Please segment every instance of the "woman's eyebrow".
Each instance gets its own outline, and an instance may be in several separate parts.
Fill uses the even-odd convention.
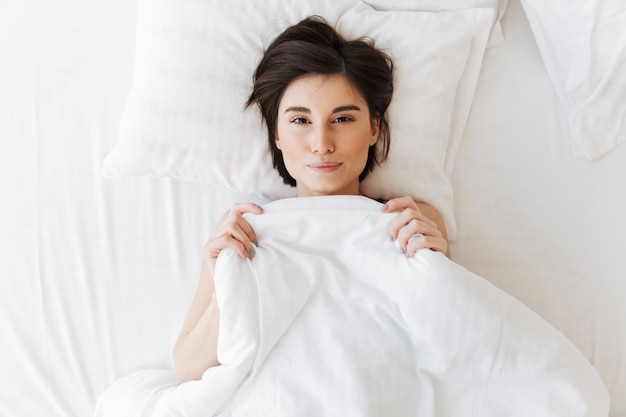
[[[335,108],[333,111],[333,113],[335,113],[347,111],[361,111],[361,108],[355,105],[346,105]]]
[[[347,111],[361,111],[361,108],[356,105],[351,104],[349,105],[345,105],[337,107],[338,108],[333,109],[332,113],[335,113]],[[302,106],[289,106],[285,111],[285,113],[292,112],[311,113],[310,109]]]
[[[310,113],[311,113],[310,109],[300,106],[290,106],[292,107],[288,107],[285,111],[285,113],[291,112]]]

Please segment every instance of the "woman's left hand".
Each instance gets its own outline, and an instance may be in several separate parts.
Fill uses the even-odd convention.
[[[418,204],[412,198],[408,197],[395,198],[388,201],[381,209],[385,213],[399,212],[389,223],[388,230],[393,240],[396,240],[407,257],[412,257],[419,249],[428,248],[435,251],[440,251],[448,256],[448,243],[445,235],[445,231],[441,217],[437,210],[432,207],[422,203]],[[424,213],[423,210],[430,212],[430,218]]]

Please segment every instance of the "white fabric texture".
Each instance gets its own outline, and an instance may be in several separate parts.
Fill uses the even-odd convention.
[[[598,370],[612,395],[611,417],[626,417],[626,319],[626,278],[626,223],[623,219],[626,208],[626,169],[626,146],[620,146],[601,158],[592,161],[572,157],[570,136],[566,117],[563,113],[520,3],[516,0],[510,3],[502,23],[506,37],[504,43],[487,51],[471,114],[452,178],[455,194],[455,213],[459,226],[457,240],[450,245],[453,259],[516,297],[551,323],[573,341]]]
[[[588,159],[598,158],[626,141],[626,30],[626,3],[622,0],[577,0],[563,1],[521,0],[554,88],[566,113],[575,151]]]
[[[151,417],[155,405],[163,394],[174,389],[177,385],[175,374],[173,370],[141,370],[120,378],[99,396],[94,410],[93,417],[132,417]]]
[[[272,165],[266,133],[257,108],[242,109],[252,89],[252,75],[265,47],[288,26],[314,14],[321,15],[347,38],[370,37],[393,58],[395,66],[395,90],[389,113],[392,140],[389,160],[363,183],[364,192],[375,198],[389,198],[407,195],[435,206],[443,215],[451,240],[455,235],[452,193],[449,176],[468,115],[486,45],[497,14],[495,7],[471,7],[478,1],[458,2],[457,9],[438,11],[379,11],[358,0],[325,0],[307,3],[279,0],[257,3],[239,0],[226,3],[217,1],[162,0],[140,2],[134,78],[121,125],[119,141],[103,163],[103,175],[108,178],[147,175],[166,176],[189,180],[224,184],[238,191],[255,192],[269,199],[295,195],[295,189],[284,184]]]
[[[406,258],[388,236],[386,227],[392,214],[380,213],[380,204],[364,197],[337,196],[288,199],[267,204],[263,215],[247,216],[257,235],[256,256],[251,260],[240,259],[234,251],[225,251],[219,257],[215,274],[216,293],[221,312],[218,351],[219,366],[206,370],[201,381],[186,383],[163,394],[155,406],[154,416],[255,416],[333,415],[352,416],[494,416],[608,416],[609,396],[595,369],[566,338],[520,302],[436,252],[421,250],[412,258]]]
[[[456,10],[475,7],[488,7],[497,9],[497,18],[491,30],[487,47],[495,46],[503,41],[502,27],[500,22],[507,8],[508,0],[448,0],[444,1],[422,0],[367,0],[366,3],[377,10],[386,11],[428,11],[435,12],[449,10]]]

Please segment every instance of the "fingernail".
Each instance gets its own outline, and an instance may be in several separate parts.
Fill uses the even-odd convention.
[[[263,211],[263,208],[258,205],[255,205],[255,209],[258,211]]]
[[[380,208],[380,211],[384,211],[383,212],[387,210],[389,206],[387,204],[383,204]]]
[[[245,250],[244,253],[244,257],[246,258],[250,258],[250,254],[248,250]]]
[[[250,247],[249,252],[248,251],[249,257],[250,259],[254,257],[255,255],[255,249],[252,245],[252,247]]]

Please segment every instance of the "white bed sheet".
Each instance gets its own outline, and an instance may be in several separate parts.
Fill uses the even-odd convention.
[[[228,191],[204,185],[163,180],[135,179],[128,181],[105,181],[100,178],[101,163],[116,141],[119,122],[131,80],[136,17],[134,2],[65,0],[53,2],[40,1],[0,3],[0,379],[0,417],[81,417],[90,416],[97,396],[114,378],[141,368],[171,366],[170,347],[183,318],[199,272],[201,248],[212,222],[235,199]]]
[[[125,1],[35,0],[0,4],[0,335],[0,416],[37,417],[83,417],[91,414],[97,396],[115,379],[139,369],[171,367],[170,349],[196,284],[203,243],[217,217],[236,200],[255,198],[212,186],[159,179],[102,180],[99,175],[102,159],[113,146],[131,76],[136,12],[134,3]],[[573,157],[565,122],[518,1],[511,0],[503,21],[505,42],[487,51],[475,101],[453,175],[459,236],[452,246],[453,258],[527,304],[566,334],[597,367],[613,395],[612,417],[626,416],[626,321],[626,243],[626,192],[626,147],[620,147],[594,162]]]
[[[451,248],[455,260],[512,294],[539,313],[571,339],[600,370],[613,395],[612,416],[626,416],[626,290],[626,147],[621,146],[594,162],[575,157],[568,134],[567,123],[551,85],[519,2],[511,1],[503,21],[506,43],[490,50],[486,55],[472,111],[456,164],[453,180],[455,192],[455,214],[459,220],[459,236]]]

